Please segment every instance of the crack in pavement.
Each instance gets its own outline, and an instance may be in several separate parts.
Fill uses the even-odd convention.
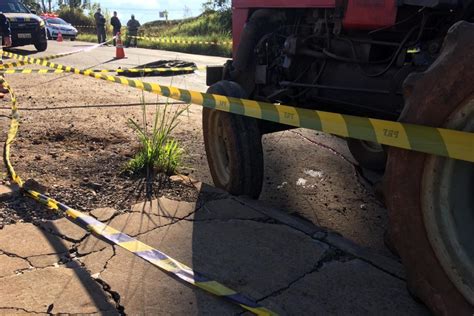
[[[291,224],[287,223],[280,219],[275,218],[273,219],[279,223],[303,234],[314,240],[321,242],[329,246],[337,249],[343,252],[348,256],[352,256],[395,278],[402,281],[406,281],[406,278],[400,276],[388,270],[382,266],[370,260],[365,256],[344,250],[341,249],[336,245],[332,243],[327,239],[330,233],[329,231],[320,229],[320,231],[309,233],[302,228]],[[257,212],[273,218],[269,213],[265,211],[247,203],[244,201],[236,197],[231,198],[240,204],[250,208]],[[390,260],[392,259],[384,256],[380,256]]]
[[[329,151],[333,154],[337,156],[346,162],[354,166],[356,165],[347,157],[343,154],[339,152],[335,149],[325,144],[318,142],[307,137],[302,134],[295,131],[291,131],[291,133],[292,133],[299,136],[303,139],[317,146],[325,149]]]
[[[21,311],[30,314],[48,315],[53,315],[50,313],[46,312],[42,312],[30,311],[24,308],[18,307],[0,307],[0,310],[12,310]]]
[[[114,307],[119,314],[120,315],[126,315],[124,306],[119,303],[121,298],[120,293],[112,290],[110,285],[99,277],[101,274],[106,271],[109,263],[117,254],[115,245],[111,245],[113,253],[106,261],[103,266],[101,271],[91,276],[93,280],[99,284],[99,285],[108,295],[114,302],[115,306]],[[82,262],[79,262],[81,266],[87,270],[90,275],[91,271],[87,269],[87,265]],[[89,254],[100,252],[105,250],[107,248],[103,248],[102,250],[90,252]],[[102,314],[102,311],[96,314]],[[80,257],[87,256],[86,254]]]
[[[284,286],[261,298],[257,300],[258,304],[268,298],[279,295],[283,293],[289,289],[295,284],[309,275],[313,273],[317,272],[321,270],[325,264],[336,261],[339,262],[347,262],[356,259],[354,256],[345,253],[339,249],[331,247],[325,251],[322,256],[313,267],[310,271],[304,273],[288,283],[288,285]]]
[[[117,254],[115,246],[112,246],[113,252],[112,256],[111,257],[107,259],[106,263],[105,263],[103,268],[101,272],[99,272],[99,275],[104,272],[107,268],[109,263]]]
[[[86,253],[79,253],[79,251],[78,247],[75,247],[73,253],[75,258],[81,258],[91,254],[97,253],[102,251],[108,248],[105,245],[104,247],[98,250],[94,250]],[[108,244],[108,246],[112,246],[113,248],[113,245],[112,244]],[[79,246],[79,245],[80,244],[76,245]],[[106,242],[105,240],[104,242]]]
[[[183,221],[196,223],[217,222],[221,222],[223,223],[235,221],[250,221],[260,223],[280,225],[282,224],[275,220],[270,217],[260,218],[220,218],[198,219],[188,219],[193,215],[200,210],[198,209],[186,216],[181,218],[173,218],[175,221],[166,224],[160,225],[146,231],[135,234],[130,234],[130,236],[136,238],[162,228],[168,227]],[[200,209],[205,207],[203,205]]]
[[[110,297],[114,301],[115,305],[114,307],[120,315],[126,315],[124,306],[120,305],[120,295],[117,291],[112,291],[110,286],[104,281],[100,279],[100,275],[107,269],[109,262],[117,255],[115,245],[111,245],[113,253],[106,261],[101,271],[93,275],[90,275],[92,279],[99,284],[99,285]],[[76,252],[75,258],[79,258],[87,256],[87,255],[103,251],[107,248],[102,249],[97,251],[93,251],[87,254],[80,255]],[[83,268],[90,274],[92,272],[87,269],[87,265],[80,261],[76,261],[77,264]],[[98,314],[102,314],[109,310],[101,310],[90,315]],[[69,260],[73,262],[73,259]]]
[[[103,280],[99,278],[95,278],[97,279],[94,279],[110,297],[114,302],[115,304],[115,308],[119,314],[120,315],[126,315],[125,308],[124,306],[120,304],[120,301],[121,297],[119,293],[115,291],[112,290],[110,285]]]
[[[98,279],[103,272],[107,269],[109,263],[116,255],[116,249],[114,245],[112,245],[113,254],[107,259],[103,266],[101,271],[90,276],[95,280]],[[82,262],[80,262],[80,265],[83,267],[90,273],[91,271],[88,269],[86,264]],[[100,251],[103,251],[107,248],[105,248]],[[97,253],[95,252],[94,252],[92,253]],[[99,250],[98,252],[100,252]]]
[[[111,221],[118,216],[125,214],[133,213],[137,211],[122,211],[116,210],[113,215],[109,218],[107,219],[101,220],[100,221],[98,217],[93,215],[91,210],[88,215],[99,221],[103,223],[106,223]]]
[[[1,277],[0,276],[0,280],[6,278],[14,276],[18,276],[24,274],[24,272],[32,272],[45,269],[54,267],[55,268],[60,266],[64,266],[72,261],[73,261],[73,259],[64,257],[59,258],[59,261],[49,265],[43,266],[36,266],[31,263],[28,259],[29,258],[45,256],[48,256],[46,255],[41,255],[26,257],[25,258],[14,254],[4,253],[0,255],[5,255],[14,258],[18,258],[26,261],[29,265],[29,267],[21,269],[14,270],[12,274]]]
[[[0,254],[8,256],[8,257],[17,258],[24,260],[32,267],[34,267],[34,265],[29,261],[28,257],[23,257],[16,254],[7,252],[1,249],[0,250]]]
[[[235,221],[243,221],[241,222],[249,221],[259,223],[269,224],[282,225],[270,217],[266,217],[264,218],[219,218],[201,219],[197,220],[193,219],[184,219],[184,221],[198,223],[209,223],[214,222],[227,223]]]
[[[359,186],[366,191],[368,191],[367,194],[374,198],[377,203],[381,206],[386,207],[380,201],[376,193],[371,190],[377,182],[372,181],[364,174],[363,169],[360,165],[354,163],[346,156],[330,146],[316,141],[309,138],[295,131],[290,131],[294,134],[299,136],[303,139],[322,148],[327,150],[352,166],[355,177]]]
[[[391,276],[392,277],[405,282],[407,281],[406,278],[400,276],[387,269],[379,264],[376,263],[372,261],[365,256],[340,249],[339,247],[328,240],[329,233],[322,237],[317,237],[313,236],[313,239],[317,240],[337,249],[362,261],[383,272]],[[381,255],[383,257],[388,260],[393,260],[389,258]],[[392,261],[396,262],[395,260]]]
[[[196,209],[185,216],[180,218],[181,217],[178,217],[169,218],[169,219],[173,220],[169,223],[157,226],[151,229],[144,232],[140,232],[140,233],[133,235],[129,235],[132,237],[136,238],[161,228],[168,227],[173,225],[182,221],[186,221],[189,217],[193,216],[193,215],[204,207],[204,205],[202,205],[202,206]]]
[[[29,266],[30,267],[19,269],[12,271],[12,274],[0,277],[0,280],[6,278],[21,274],[25,273],[23,272],[25,271],[37,269],[39,269],[33,266],[32,266],[31,262],[30,262],[25,258],[24,258],[17,256],[12,256],[5,253],[0,253],[0,257],[2,255],[8,256],[6,257],[17,258],[26,261]]]
[[[47,233],[52,235],[69,242],[74,243],[78,243],[85,239],[85,238],[87,235],[79,239],[74,239],[62,234],[56,232],[51,229],[48,229],[44,227],[39,224],[37,225],[35,224],[39,229]],[[77,225],[76,223],[75,225]]]

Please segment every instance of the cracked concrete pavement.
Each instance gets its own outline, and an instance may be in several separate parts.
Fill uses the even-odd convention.
[[[385,314],[423,315],[428,313],[424,307],[413,300],[408,294],[401,265],[392,259],[358,246],[332,232],[324,230],[305,221],[268,207],[260,202],[237,198],[202,183],[196,183],[200,193],[197,203],[181,202],[163,198],[135,205],[128,212],[119,212],[109,208],[93,210],[90,214],[99,220],[164,252],[207,276],[249,296],[276,312],[286,315],[309,314]],[[246,314],[242,309],[216,297],[183,283],[123,249],[108,244],[64,219],[37,224],[23,223],[7,226],[0,231],[0,314],[154,314],[210,314],[227,315]]]

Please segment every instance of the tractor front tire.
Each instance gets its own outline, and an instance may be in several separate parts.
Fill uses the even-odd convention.
[[[253,198],[258,198],[261,192],[263,181],[263,172],[264,168],[261,136],[256,119],[207,108],[203,108],[203,130],[206,153],[210,170],[215,186],[223,189],[234,195],[244,195]],[[208,93],[238,98],[246,98],[245,92],[237,83],[230,81],[220,81],[208,88]]]
[[[378,172],[383,171],[385,168],[387,159],[387,155],[385,149],[382,145],[372,142],[348,138],[347,140],[347,144],[350,151],[355,160],[359,163],[360,166],[366,169]]]
[[[390,224],[389,235],[406,268],[408,285],[410,291],[428,306],[435,315],[474,315],[474,163],[399,149],[391,148],[389,152],[386,174],[386,189],[385,196],[389,210]],[[449,30],[441,54],[427,71],[409,76],[405,83],[406,106],[401,117],[402,122],[452,129],[474,133],[474,25],[466,22],[458,22]],[[446,145],[446,151],[452,149]]]

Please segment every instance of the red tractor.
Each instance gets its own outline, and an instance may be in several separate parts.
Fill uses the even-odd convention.
[[[208,69],[209,93],[333,112],[474,132],[474,23],[474,0],[455,0],[233,0],[233,60],[220,67]],[[353,139],[347,139],[350,150],[362,166],[384,171],[385,199],[390,215],[390,238],[407,269],[408,288],[436,314],[474,315],[474,164],[467,162],[382,146]],[[261,191],[264,169],[261,135],[290,128],[284,125],[209,109],[203,109],[203,128],[208,161],[215,185],[237,195],[245,195],[257,198]]]

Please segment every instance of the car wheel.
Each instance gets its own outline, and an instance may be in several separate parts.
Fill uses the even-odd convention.
[[[38,52],[41,52],[46,51],[48,45],[47,41],[43,41],[45,42],[39,42],[34,44],[35,47]]]

